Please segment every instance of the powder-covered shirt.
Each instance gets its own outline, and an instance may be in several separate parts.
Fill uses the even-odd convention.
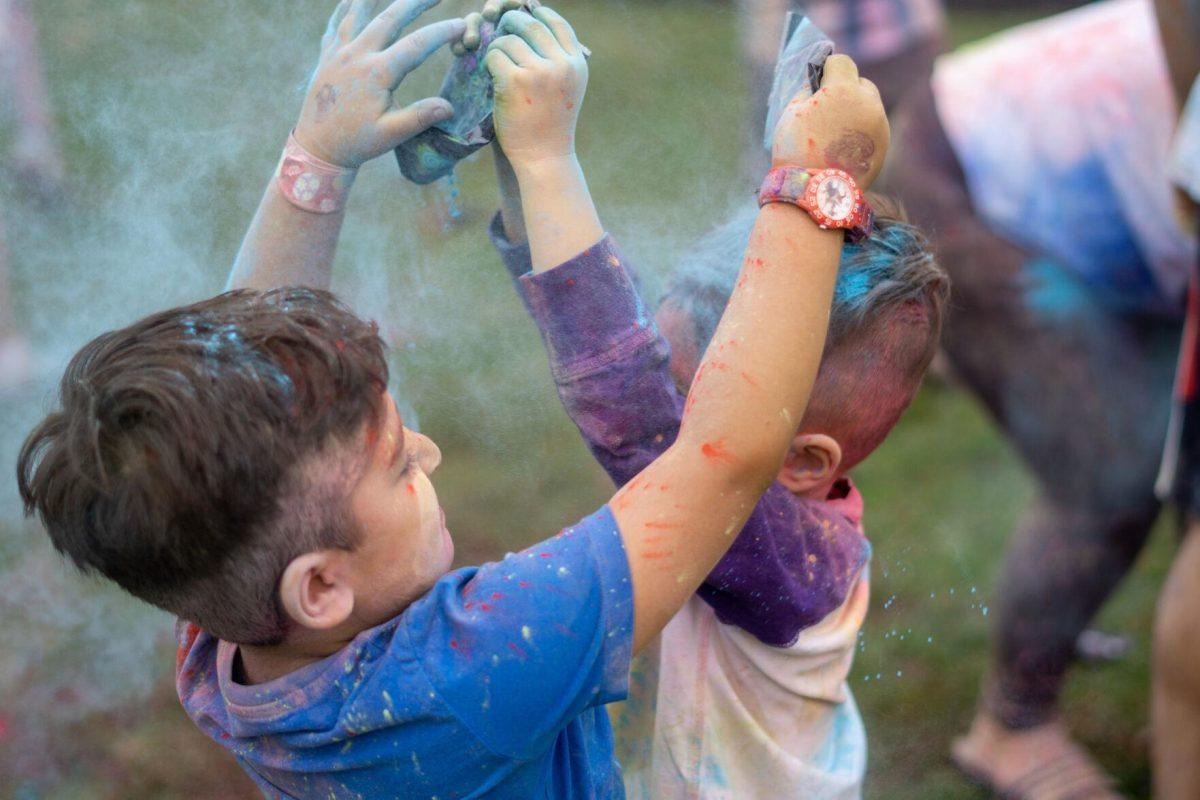
[[[618,751],[631,798],[857,797],[861,792],[866,753],[865,732],[846,682],[869,594],[864,568],[871,549],[861,531],[862,496],[844,480],[827,501],[802,500],[775,483],[765,494],[729,551],[655,643],[636,657],[628,702],[614,708]],[[678,431],[684,403],[669,374],[667,344],[646,314],[632,276],[611,237],[548,272],[531,274],[527,247],[507,244],[497,217],[490,232],[543,336],[560,397],[599,461],[618,485],[628,481],[670,445]]]
[[[1175,123],[1175,102],[1150,0],[1107,0],[1011,29],[939,58],[932,81],[939,118],[963,168],[975,211],[1002,235],[1040,255],[1049,256],[1104,293],[1116,308],[1178,314],[1196,245],[1175,223],[1168,169],[1168,152]]]
[[[554,537],[496,563],[451,571],[394,619],[361,633],[338,653],[271,682],[245,686],[233,680],[236,646],[219,640],[181,621],[176,688],[187,712],[200,729],[231,752],[269,798],[421,798],[513,798],[623,798],[621,771],[613,756],[612,730],[603,705],[626,696],[632,638],[632,594],[627,560],[615,521],[607,506]]]

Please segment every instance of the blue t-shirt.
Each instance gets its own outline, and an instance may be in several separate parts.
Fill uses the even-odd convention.
[[[339,653],[271,682],[250,686],[235,683],[231,675],[236,648],[182,622],[176,686],[186,711],[204,732],[230,750],[268,797],[277,798],[555,798],[624,798],[620,768],[613,756],[612,733],[603,704],[625,698],[632,642],[632,592],[628,564],[615,520],[607,506],[551,539],[496,563],[453,571],[391,621],[362,632]]]

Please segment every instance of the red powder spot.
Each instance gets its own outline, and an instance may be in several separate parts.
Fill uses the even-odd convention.
[[[491,609],[491,605],[485,602],[479,604],[479,609],[484,612],[489,612]]]
[[[736,459],[725,449],[724,440],[719,440],[714,443],[706,443],[702,445],[701,450],[703,455],[710,460],[720,461],[726,463],[734,463]]]
[[[507,644],[507,648],[522,658],[527,658],[527,653],[523,649],[514,643],[511,642]]]
[[[527,105],[532,105],[533,103],[532,99],[526,96],[525,101]]]
[[[464,606],[465,610],[470,610],[474,605],[474,603],[472,602],[466,602]]]
[[[455,639],[450,639],[449,645],[452,649],[457,650],[459,649],[459,642]]]
[[[185,636],[184,641],[177,650],[176,659],[176,669],[179,670],[195,642],[201,631],[199,627],[192,623],[188,623],[185,629]]]
[[[220,739],[227,740],[231,738],[231,734],[226,731],[222,731]]]
[[[747,383],[756,388],[759,388],[759,384],[747,373],[743,371],[740,374],[743,380]]]
[[[659,551],[645,551],[640,554],[642,558],[649,560],[655,560],[670,556],[673,554],[673,550],[661,550]]]
[[[574,279],[567,279],[565,283],[567,287],[573,287],[576,283]]]
[[[755,266],[760,267],[764,266],[764,261],[760,258],[755,258],[752,262]]]
[[[669,486],[666,484],[662,484],[659,488],[659,492],[664,492],[668,490]]]
[[[502,593],[497,592],[493,592],[491,596],[492,601],[493,600],[500,599],[503,597]]]
[[[517,585],[521,588],[528,588],[530,584],[526,581],[519,581]]]
[[[340,339],[335,342],[336,349],[340,352],[342,352],[345,350],[346,344],[344,340]]]
[[[571,110],[574,109],[575,105],[573,101],[567,101],[565,105],[567,110]]]
[[[552,557],[552,554],[547,552],[543,552],[538,555],[542,558],[548,558]]]
[[[409,494],[415,494],[415,488],[413,484],[412,483],[408,483],[406,487],[407,490]]]
[[[644,527],[652,529],[660,529],[664,530],[681,528],[681,525],[677,523],[659,522],[647,522]]]

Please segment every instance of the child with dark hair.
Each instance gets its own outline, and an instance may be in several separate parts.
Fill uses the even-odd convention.
[[[266,289],[281,282],[325,287],[355,168],[454,112],[446,101],[434,97],[400,110],[391,104],[395,86],[434,50],[465,35],[462,20],[442,21],[400,37],[431,0],[397,0],[373,17],[371,0],[342,0],[330,23],[305,105],[237,259],[231,282],[245,289],[155,315],[88,344],[74,359],[61,386],[61,406],[32,433],[19,458],[18,479],[26,508],[39,514],[56,546],[83,569],[103,574],[138,596],[181,616],[177,686],[184,708],[203,731],[231,752],[269,797],[622,797],[623,789],[604,705],[626,695],[630,656],[653,640],[723,554],[778,468],[817,373],[842,233],[821,227],[782,193],[758,214],[742,281],[714,335],[714,368],[696,380],[675,442],[599,510],[552,538],[496,563],[450,571],[452,546],[430,476],[441,458],[433,441],[405,427],[387,390],[382,344],[374,330],[319,289]],[[574,128],[588,73],[583,50],[566,20],[545,8],[506,14],[484,60],[495,82],[495,129],[519,182],[535,270],[570,260],[604,238],[574,151]],[[851,129],[885,152],[889,128],[877,95],[845,57],[828,63],[821,100],[791,107],[775,141],[778,166],[813,171],[830,166],[807,155],[809,139],[820,153]]]
[[[860,797],[866,762],[866,737],[846,680],[867,606],[869,544],[861,532],[862,500],[847,474],[881,444],[913,398],[936,348],[948,282],[920,232],[883,198],[873,198],[877,223],[868,238],[843,245],[824,355],[805,415],[788,420],[794,435],[782,467],[728,551],[654,645],[635,659],[629,699],[614,711],[617,745],[629,796],[641,798]],[[625,485],[676,440],[688,387],[700,370],[725,369],[726,345],[709,346],[739,278],[738,266],[753,233],[755,208],[742,209],[683,256],[653,322],[646,317],[631,271],[610,238],[547,273],[532,268],[523,240],[520,190],[500,151],[496,152],[503,207],[491,226],[492,237],[543,335],[561,400],[600,463],[618,485]],[[743,374],[743,381],[756,390],[762,382]]]

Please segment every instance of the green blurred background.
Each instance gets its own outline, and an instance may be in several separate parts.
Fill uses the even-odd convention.
[[[29,334],[44,379],[0,397],[0,456],[11,465],[21,439],[50,401],[51,381],[73,351],[90,336],[155,309],[217,292],[298,107],[331,1],[38,0],[34,8],[70,173],[71,201],[58,211],[40,210],[6,181],[0,189],[18,316]],[[352,200],[334,286],[362,312],[379,319],[393,347],[394,388],[419,426],[438,441],[446,457],[436,479],[462,564],[490,558],[550,534],[603,503],[612,490],[558,407],[538,339],[486,241],[483,227],[496,202],[488,154],[462,166],[457,187],[422,192],[402,183],[390,157],[364,167]],[[986,658],[992,585],[1006,538],[1031,490],[1020,466],[973,401],[952,384],[928,384],[891,439],[856,473],[867,502],[866,526],[874,544],[872,605],[851,679],[870,739],[868,798],[982,798],[947,763],[948,743],[968,724]],[[223,798],[256,796],[231,759],[192,728],[174,701],[169,619],[60,564],[36,525],[22,520],[10,478],[0,491],[0,798]],[[557,5],[594,52],[578,146],[604,221],[642,270],[648,294],[654,295],[680,247],[718,221],[733,199],[746,113],[733,7],[726,2],[561,0]],[[1063,706],[1072,727],[1134,798],[1149,794],[1146,743],[1149,633],[1155,595],[1173,550],[1171,526],[1164,523],[1131,576],[1101,616],[1099,627],[1133,637],[1133,652],[1117,663],[1075,671]],[[951,11],[952,43],[964,42],[1047,11],[975,8]],[[434,92],[446,62],[444,55],[401,87],[409,99]],[[462,220],[442,231],[437,209],[456,204]],[[467,2],[446,0],[436,17],[469,11]]]

